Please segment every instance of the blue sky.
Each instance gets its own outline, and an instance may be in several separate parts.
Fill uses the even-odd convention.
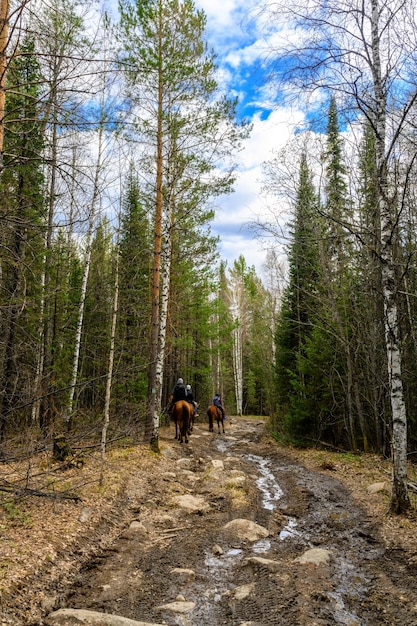
[[[259,13],[257,0],[195,0],[195,7],[203,9],[207,17],[207,32],[209,45],[216,51],[219,68],[219,79],[228,94],[239,97],[239,116],[249,119],[253,124],[253,132],[238,157],[239,165],[234,193],[217,199],[216,217],[212,225],[213,231],[221,237],[220,254],[230,265],[242,253],[248,264],[254,266],[261,277],[267,244],[254,237],[254,232],[247,226],[252,222],[270,217],[267,200],[261,193],[262,162],[272,159],[272,151],[284,146],[297,126],[303,122],[303,116],[300,112],[280,107],[271,97],[262,64],[267,48],[262,33],[262,19]]]

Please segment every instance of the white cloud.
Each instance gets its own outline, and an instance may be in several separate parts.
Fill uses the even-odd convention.
[[[247,15],[250,10],[256,5],[257,0],[196,0],[196,7],[204,10],[207,17],[209,30],[221,33],[227,29],[230,33],[230,28],[235,29],[239,29],[242,18],[237,17]]]
[[[220,234],[221,240],[220,252],[223,258],[230,264],[242,253],[249,265],[254,265],[260,275],[266,255],[266,248],[265,243],[256,238],[253,231],[248,227],[248,223],[253,223],[264,218],[269,212],[262,194],[262,163],[272,158],[272,152],[278,150],[286,144],[292,136],[295,127],[303,123],[304,119],[302,112],[283,108],[276,108],[266,120],[262,120],[258,114],[253,118],[253,132],[246,142],[244,150],[239,155],[239,168],[233,194],[219,198],[217,202],[218,208],[213,226],[214,231]]]

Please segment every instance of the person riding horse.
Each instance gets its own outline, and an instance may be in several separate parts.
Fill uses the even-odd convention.
[[[172,397],[170,402],[166,410],[170,414],[175,403],[180,400],[187,400],[187,391],[182,378],[178,378],[177,382],[174,387],[172,393]]]
[[[219,393],[216,393],[213,399],[213,405],[220,409],[224,421],[225,418],[225,413],[224,409],[222,405],[222,401],[221,397]]]
[[[191,404],[192,404],[194,411],[194,415],[198,414],[197,413],[197,404],[194,398],[192,390],[191,385],[187,384],[186,387],[186,395],[187,393],[186,400]]]
[[[176,429],[175,438],[182,442],[188,443],[188,438],[190,425],[191,409],[187,400],[187,392],[182,378],[179,378],[173,389],[172,395],[167,410],[171,417],[174,420]]]

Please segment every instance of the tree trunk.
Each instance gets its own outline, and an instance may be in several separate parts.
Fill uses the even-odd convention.
[[[107,436],[107,432],[110,421],[110,408],[112,381],[114,360],[116,327],[117,323],[118,311],[119,287],[119,243],[117,243],[116,254],[115,283],[113,305],[111,330],[108,371],[106,385],[103,428],[102,426],[101,446],[102,462],[100,480],[100,484],[102,484],[103,480],[105,456]]]
[[[158,83],[158,108],[157,131],[156,162],[156,191],[154,237],[153,260],[152,293],[151,328],[150,347],[150,355],[148,373],[148,395],[145,437],[153,449],[159,450],[159,417],[156,409],[158,348],[159,340],[160,308],[160,291],[161,269],[162,238],[163,202],[163,127],[162,123],[163,109],[163,79],[161,66],[159,66]],[[162,16],[160,13],[159,44],[160,59],[162,59]]]
[[[390,199],[387,177],[387,164],[385,151],[386,129],[386,99],[382,79],[380,52],[379,13],[379,0],[372,0],[372,46],[374,74],[376,142],[376,155],[378,178],[378,188],[381,224],[381,261],[382,283],[385,318],[385,336],[392,417],[392,449],[393,471],[392,490],[390,508],[392,512],[399,513],[409,508],[410,504],[407,488],[407,421],[402,380],[402,369],[399,339],[399,323],[397,303],[398,288],[395,270],[393,248],[393,235],[396,227],[392,203]]]
[[[7,67],[7,54],[9,23],[9,14],[10,4],[9,0],[0,0],[0,175],[3,169],[3,154],[4,136],[5,114],[5,106],[6,94],[5,90]]]

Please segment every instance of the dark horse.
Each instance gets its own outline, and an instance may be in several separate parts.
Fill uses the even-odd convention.
[[[214,405],[210,405],[207,410],[207,414],[209,419],[209,431],[213,433],[213,424],[215,419],[217,421],[218,429],[218,433],[221,434],[220,424],[221,422],[223,434],[225,433],[224,422],[222,411],[218,407]]]
[[[172,417],[175,423],[175,438],[181,443],[188,443],[188,439],[190,424],[190,416],[192,408],[189,403],[184,400],[179,400],[173,405],[172,412]]]

